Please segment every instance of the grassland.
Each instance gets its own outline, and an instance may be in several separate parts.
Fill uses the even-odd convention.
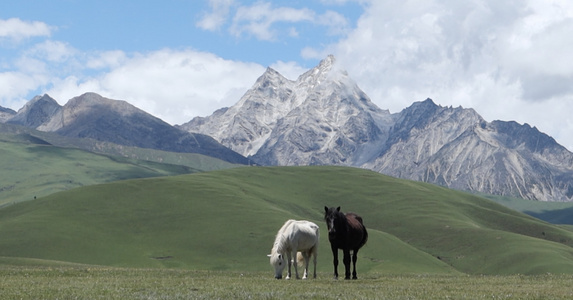
[[[124,147],[107,143],[98,144],[98,150],[109,154],[98,154],[73,147],[73,141],[87,143],[85,140],[65,138],[52,134],[36,132],[29,129],[21,129],[27,131],[22,133],[0,133],[0,164],[3,168],[0,172],[0,206],[28,200],[77,187],[126,179],[176,175],[234,167],[232,164],[198,154],[176,153],[130,147]],[[72,148],[53,146],[52,142],[68,145]]]
[[[428,184],[397,179],[361,169],[337,167],[245,167],[204,173],[123,181],[83,187],[0,209],[0,257],[7,259],[28,258],[117,267],[253,272],[271,272],[266,255],[270,250],[277,230],[288,218],[313,220],[321,227],[318,272],[332,273],[331,256],[322,219],[324,206],[342,206],[343,211],[354,211],[362,215],[370,234],[369,243],[359,252],[358,270],[359,278],[368,274],[393,275],[431,274],[444,275],[477,274],[501,275],[522,274],[573,274],[573,232],[509,209],[486,199]]]
[[[106,268],[89,266],[47,267],[11,267],[0,267],[2,299],[285,299],[289,298],[304,299],[570,299],[573,295],[570,284],[573,279],[572,275],[550,275],[528,276],[519,275],[505,276],[397,275],[371,273],[356,281],[332,280],[329,274],[320,273],[317,279],[304,281],[287,280],[276,280],[266,273],[258,272],[176,270],[119,268]]]
[[[492,195],[481,195],[484,197],[510,208],[527,214],[554,224],[564,224],[573,225],[573,202],[545,202],[508,197]]]

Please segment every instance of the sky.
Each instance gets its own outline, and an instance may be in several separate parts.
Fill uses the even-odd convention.
[[[17,110],[36,95],[50,94],[62,106],[70,99],[86,92],[96,92],[108,98],[126,101],[172,124],[182,124],[197,116],[208,116],[217,109],[235,104],[269,66],[293,80],[331,53],[365,93],[381,108],[396,113],[416,102],[431,98],[437,105],[473,108],[487,121],[500,120],[529,124],[550,135],[569,150],[573,149],[573,0],[316,0],[294,1],[192,0],[135,1],[39,0],[20,0],[0,2],[0,106]]]

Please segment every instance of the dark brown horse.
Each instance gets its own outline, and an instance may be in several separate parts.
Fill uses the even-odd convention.
[[[350,268],[351,258],[350,251],[352,251],[352,260],[353,266],[352,279],[357,279],[356,267],[357,255],[360,248],[366,244],[368,238],[368,234],[361,217],[353,213],[349,213],[345,214],[340,211],[340,207],[335,208],[333,207],[329,208],[325,206],[325,219],[328,230],[328,235],[333,255],[334,273],[334,278],[338,280],[338,249],[343,249],[343,262],[345,266],[345,279],[350,279]]]

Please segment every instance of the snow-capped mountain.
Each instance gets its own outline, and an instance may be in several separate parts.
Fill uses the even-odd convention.
[[[377,150],[387,138],[389,127],[392,117],[388,111],[382,110],[372,103],[366,94],[350,79],[345,71],[337,68],[333,56],[329,56],[316,67],[303,74],[295,81],[288,80],[273,69],[268,68],[249,91],[233,107],[219,110],[207,118],[196,118],[180,127],[190,132],[199,132],[212,136],[226,146],[246,156],[251,156],[256,162],[266,165],[292,165],[333,164],[358,165],[370,160]]]
[[[210,135],[226,146],[264,165],[302,165],[325,164],[355,166],[402,178],[424,181],[458,189],[548,201],[573,201],[573,154],[558,144],[550,137],[527,125],[501,121],[487,122],[472,109],[444,107],[437,105],[430,99],[418,102],[398,113],[392,114],[377,107],[346,73],[336,65],[334,57],[330,55],[316,67],[303,74],[295,81],[288,80],[270,67],[233,107],[221,109],[207,118],[196,118],[181,126],[183,130]]]
[[[430,100],[416,103],[397,114],[398,118],[384,151],[376,158],[360,166],[397,177],[439,184],[450,188],[547,201],[573,201],[573,154],[559,144],[553,139],[526,124],[520,125],[515,122],[496,121],[489,123],[485,121],[472,109],[455,108],[438,106]]]

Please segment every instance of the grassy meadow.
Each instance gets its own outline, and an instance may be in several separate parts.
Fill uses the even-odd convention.
[[[87,266],[66,267],[0,267],[2,299],[255,299],[285,299],[289,298],[306,299],[570,299],[573,295],[570,286],[573,276],[569,275],[539,275],[535,276],[513,275],[508,276],[430,275],[393,275],[369,273],[359,280],[348,281],[331,279],[330,274],[319,273],[317,279],[305,280],[276,280],[266,272],[209,271],[162,269],[111,268]]]
[[[359,253],[358,275],[432,274],[445,275],[475,274],[496,275],[527,274],[573,274],[573,232],[509,209],[486,199],[428,184],[397,179],[362,169],[339,167],[245,167],[204,173],[122,181],[82,187],[0,209],[0,257],[36,259],[115,267],[252,272],[272,272],[266,256],[270,251],[276,232],[287,219],[306,219],[316,222],[321,228],[318,272],[332,273],[331,257],[323,216],[324,206],[341,206],[343,211],[353,211],[361,214],[370,233],[369,242]]]
[[[85,186],[0,208],[0,293],[3,299],[281,299],[289,297],[321,299],[568,299],[573,296],[570,286],[573,281],[573,233],[564,227],[550,224],[476,196],[422,183],[397,179],[361,169],[338,167],[244,167],[211,172],[128,180]],[[288,218],[313,220],[321,227],[317,280],[275,280],[267,258],[277,230]],[[324,205],[341,206],[343,211],[354,211],[362,215],[370,235],[368,244],[359,252],[358,281],[332,280],[332,258],[322,217]]]

